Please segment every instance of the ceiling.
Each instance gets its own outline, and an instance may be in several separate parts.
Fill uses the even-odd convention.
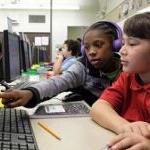
[[[7,9],[16,8],[16,9],[19,8],[19,9],[28,8],[32,9],[32,7],[36,9],[36,8],[38,9],[42,8],[40,9],[50,9],[50,2],[51,0],[0,0],[0,8],[6,9],[7,7]],[[98,10],[99,8],[99,0],[52,0],[53,7],[55,10],[55,8],[58,9],[73,8],[77,8],[83,10],[88,9],[92,10],[90,9]],[[30,4],[32,5],[29,5]]]
[[[52,0],[54,4],[55,4],[55,3],[59,5],[60,4],[62,3],[63,5],[63,3],[67,5],[68,4],[72,4],[76,5],[76,4],[80,6],[80,9],[98,9],[99,7],[99,0]]]

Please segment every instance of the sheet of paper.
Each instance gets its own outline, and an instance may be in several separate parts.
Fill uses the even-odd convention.
[[[40,81],[40,79],[39,75],[32,75],[34,76],[29,76],[29,82],[36,82]]]
[[[49,37],[42,37],[42,45],[46,46],[49,45]]]
[[[65,112],[65,110],[62,105],[56,105],[52,106],[54,105],[48,105],[50,106],[45,106],[45,109],[46,113],[54,113],[61,112]]]
[[[40,37],[35,37],[34,43],[35,41],[35,46],[41,46],[42,44],[42,38]]]

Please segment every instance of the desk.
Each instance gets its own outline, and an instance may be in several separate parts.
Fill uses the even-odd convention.
[[[74,117],[72,118],[59,118],[39,119],[31,119],[31,122],[36,139],[38,144],[39,150],[99,150],[107,144],[114,135],[115,134],[101,127],[93,121],[92,121],[90,117]],[[38,125],[38,121],[46,123],[49,127],[57,131],[63,140],[60,141],[44,130]],[[54,98],[53,98],[40,104],[39,105],[54,103],[61,103],[61,101],[56,98],[60,99],[67,93],[63,93]],[[38,105],[34,108],[35,109],[27,109],[27,110],[29,114],[33,114],[33,113],[38,106]]]
[[[33,128],[36,139],[38,144],[39,150],[99,150],[106,145],[115,134],[101,127],[93,121],[92,122],[91,117],[75,117],[71,118],[59,118],[39,119],[31,119],[31,123]],[[38,121],[46,123],[49,127],[53,129],[61,136],[62,140],[60,141],[44,130],[38,125]],[[48,101],[46,101],[38,105],[40,105],[54,103],[60,103],[62,102],[54,98],[53,98]],[[62,93],[57,96],[56,97],[60,99],[67,93]],[[28,108],[27,111],[32,115],[36,108],[29,110]]]
[[[101,127],[94,122],[92,121],[90,117],[80,117],[78,118],[62,118],[42,119],[32,119],[31,121],[36,139],[39,147],[39,150],[99,150],[103,147],[114,135],[115,134]],[[55,138],[44,130],[38,125],[37,124],[38,121],[44,122],[54,129],[58,132],[62,139],[61,141]]]

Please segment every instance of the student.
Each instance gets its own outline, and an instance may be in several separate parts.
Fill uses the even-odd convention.
[[[70,40],[66,40],[63,45],[62,50],[57,54],[55,62],[53,68],[54,75],[56,75],[60,74],[64,71],[68,69],[71,65],[75,63],[80,50],[80,43],[78,41]]]
[[[150,139],[148,139],[141,135],[133,133],[124,133],[122,134],[121,134],[117,136],[110,142],[109,141],[108,147],[112,150],[122,150],[126,149],[131,150],[150,150]]]
[[[118,79],[113,83],[111,87],[107,88],[103,93],[99,99],[99,100],[94,103],[91,110],[91,115],[93,119],[99,124],[104,127],[113,131],[118,134],[124,132],[133,132],[137,134],[140,134],[146,137],[150,138],[150,13],[141,13],[143,14],[138,14],[130,18],[125,21],[124,28],[123,45],[120,51],[121,57],[121,62],[123,66],[123,71],[120,75]]]
[[[121,70],[120,60],[119,55],[113,52],[120,50],[122,38],[122,33],[119,27],[114,24],[110,22],[102,21],[103,22],[98,22],[94,24],[88,29],[84,35],[83,39],[84,49],[83,56],[74,64],[67,70],[62,74],[58,76],[55,76],[48,80],[42,81],[27,88],[22,90],[15,90],[8,92],[4,93],[0,95],[3,99],[3,103],[8,107],[15,107],[23,105],[27,107],[33,107],[44,100],[52,97],[56,95],[61,92],[74,89],[78,92],[82,92],[83,99],[91,105],[96,101],[100,93],[116,79]],[[7,103],[8,99],[12,100],[12,103]]]

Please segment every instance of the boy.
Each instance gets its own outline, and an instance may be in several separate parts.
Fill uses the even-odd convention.
[[[144,13],[142,14],[138,14],[130,18],[125,21],[124,28],[123,45],[120,51],[121,57],[121,62],[123,66],[123,71],[120,75],[117,81],[113,83],[113,85],[104,91],[99,100],[92,106],[91,115],[92,117],[97,123],[106,128],[113,131],[118,134],[126,132],[132,132],[150,138],[150,79],[150,13]]]
[[[63,45],[62,49],[58,54],[56,57],[56,59],[53,67],[53,71],[54,75],[56,75],[60,74],[64,71],[68,69],[71,65],[75,63],[78,55],[80,51],[80,43],[76,41],[72,40],[66,40]]]

